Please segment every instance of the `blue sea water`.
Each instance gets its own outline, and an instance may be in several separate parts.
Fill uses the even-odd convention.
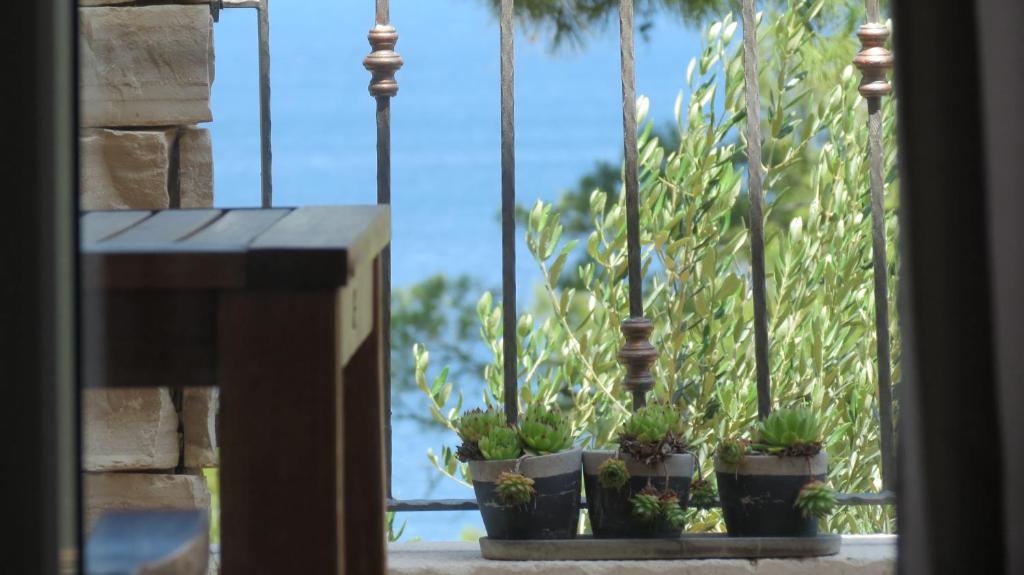
[[[500,284],[500,195],[498,26],[484,0],[392,0],[391,17],[400,34],[398,49],[406,63],[398,75],[400,94],[393,102],[393,272],[395,286],[408,285],[435,274],[472,274],[488,285]],[[369,76],[360,63],[369,50],[365,35],[374,20],[373,1],[277,0],[271,4],[273,167],[275,206],[369,203],[375,202],[375,147],[374,102],[366,90]],[[516,41],[517,190],[520,204],[555,199],[599,160],[619,161],[622,145],[617,25],[612,21],[607,29],[591,36],[583,49],[569,47],[552,51],[546,39],[519,32]],[[259,125],[255,13],[251,10],[225,10],[215,28],[216,76],[213,90],[215,193],[217,207],[259,205]],[[651,99],[651,117],[659,124],[672,121],[672,110],[690,58],[699,53],[699,33],[664,16],[656,20],[649,40],[637,44],[637,91]],[[437,481],[425,453],[453,440],[443,434],[422,431],[415,423],[397,422],[395,430],[395,495],[401,498],[472,497],[472,492],[447,480]],[[406,536],[432,540],[457,539],[464,529],[483,530],[476,512],[403,514],[397,522],[407,521]],[[517,267],[521,301],[539,275],[521,241]]]

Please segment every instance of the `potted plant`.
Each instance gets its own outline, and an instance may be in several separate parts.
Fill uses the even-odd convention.
[[[475,493],[488,537],[495,539],[565,539],[575,537],[578,527],[580,496],[581,451],[573,448],[573,439],[569,422],[556,407],[549,409],[537,406],[528,410],[517,426],[506,425],[504,413],[495,409],[466,411],[457,422],[457,430],[462,442],[457,451],[457,456],[468,463]]]
[[[627,538],[678,537],[683,529],[691,481],[694,470],[694,457],[687,451],[684,420],[681,413],[671,405],[655,403],[636,410],[623,425],[619,435],[619,448],[615,450],[590,450],[583,453],[584,478],[589,516],[594,536],[601,538]]]
[[[729,534],[735,536],[817,536],[818,519],[828,516],[836,502],[834,493],[826,484],[827,456],[822,447],[822,434],[817,417],[809,408],[777,409],[756,426],[753,440],[727,439],[719,445],[715,460],[715,469],[722,510]]]

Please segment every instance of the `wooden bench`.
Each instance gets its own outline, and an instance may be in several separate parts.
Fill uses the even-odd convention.
[[[388,350],[380,334],[380,253],[390,240],[389,210],[378,205],[287,209],[188,210],[93,212],[81,215],[83,384],[93,387],[220,386],[221,562],[225,575],[264,573],[353,573],[369,575],[385,573],[384,393],[381,362]]]

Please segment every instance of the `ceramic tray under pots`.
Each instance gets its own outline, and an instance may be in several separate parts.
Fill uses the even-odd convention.
[[[578,527],[580,499],[581,450],[575,449],[550,455],[525,457],[520,460],[469,461],[474,489],[488,537],[492,539],[565,539],[575,537]],[[515,470],[517,464],[519,473],[534,480],[535,497],[527,505],[513,506],[505,504],[496,491],[496,481],[502,472]]]
[[[627,454],[621,455],[631,476],[627,485],[619,490],[601,487],[598,481],[599,467],[605,461],[615,456],[615,450],[583,452],[584,478],[589,516],[594,536],[600,538],[679,537],[682,529],[674,529],[662,524],[646,524],[637,520],[632,514],[630,498],[649,484],[662,490],[667,486],[677,492],[681,506],[685,509],[688,499],[695,461],[691,454],[672,454],[662,462],[649,466],[635,460]]]
[[[735,536],[788,537],[817,536],[817,519],[804,517],[799,509],[795,507],[795,501],[802,487],[811,480],[825,481],[827,469],[827,455],[823,451],[814,457],[797,457],[762,455],[749,455],[737,466],[728,465],[716,458],[715,465],[718,489],[724,517],[729,534]]]

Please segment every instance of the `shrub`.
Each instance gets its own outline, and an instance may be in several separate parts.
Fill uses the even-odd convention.
[[[852,10],[848,25],[825,25],[818,19],[823,1],[792,0],[784,13],[766,14],[761,23],[765,182],[767,211],[766,246],[773,394],[778,403],[805,403],[819,415],[832,461],[828,479],[842,492],[865,492],[881,489],[872,276],[866,119],[851,60],[858,47],[852,28],[860,20],[852,0],[841,1]],[[679,145],[666,149],[647,124],[639,139],[641,191],[640,218],[647,316],[655,323],[652,341],[659,349],[652,399],[685,406],[689,445],[708,475],[715,438],[737,436],[756,422],[753,314],[745,220],[742,61],[735,20],[730,16],[709,26],[701,54],[686,67],[686,87],[675,105]],[[517,323],[520,404],[560,405],[586,445],[609,448],[630,412],[621,368],[615,356],[622,343],[618,327],[627,314],[625,207],[621,195],[612,203],[606,190],[595,190],[588,199],[592,231],[584,238],[564,238],[560,212],[539,201],[528,214],[527,245],[543,274],[542,296]],[[485,402],[498,405],[502,397],[501,309],[488,292],[477,304],[483,338],[494,356],[483,372]],[[444,372],[430,383],[427,350],[415,347],[417,381],[436,420],[450,427],[462,398]],[[894,102],[884,100],[884,159],[888,185],[887,215],[891,290],[897,294],[896,205]],[[825,521],[825,529],[844,532],[889,531],[894,527],[892,507],[844,507]],[[465,483],[465,468],[448,447],[430,458],[442,473]],[[894,297],[890,303],[894,380],[899,382],[900,339]],[[720,513],[714,509],[690,524],[697,529],[721,529]],[[588,259],[567,269],[565,264],[583,250]],[[649,103],[639,102],[642,123]]]

